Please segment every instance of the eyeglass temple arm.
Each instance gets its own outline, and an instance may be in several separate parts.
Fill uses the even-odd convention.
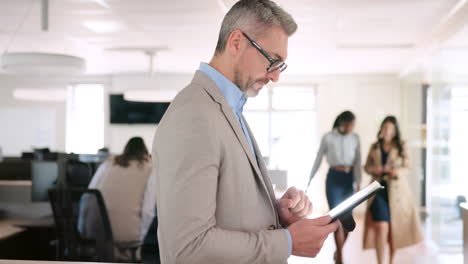
[[[249,36],[242,32],[242,33],[256,49],[260,52],[272,63],[276,62],[276,60],[275,60],[266,53],[256,42],[252,40]]]

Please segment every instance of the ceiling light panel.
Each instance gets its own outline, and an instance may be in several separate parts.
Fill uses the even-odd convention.
[[[51,5],[51,10],[66,12],[68,12],[76,10],[104,10],[108,9],[108,8],[97,1],[91,0],[62,0],[60,1],[53,1],[53,5]]]
[[[125,30],[127,27],[123,24],[122,23],[110,20],[93,20],[91,21],[86,21],[82,22],[83,26],[96,33],[114,33]]]
[[[32,101],[53,102],[62,102],[66,101],[67,94],[66,89],[62,88],[43,88],[45,89],[37,88],[18,88],[13,91],[13,97],[18,100]]]
[[[175,5],[175,1],[164,1],[160,0],[156,1],[152,0],[133,0],[131,1],[109,1],[113,11],[120,13],[131,14],[151,14],[156,15],[172,13],[185,12],[197,13],[204,12],[208,12],[213,15],[215,11],[216,12],[221,12],[217,5],[212,1],[204,1],[182,0],[177,0]]]

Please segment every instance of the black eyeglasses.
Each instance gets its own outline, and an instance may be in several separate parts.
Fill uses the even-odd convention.
[[[267,53],[254,41],[246,34],[243,31],[242,33],[257,50],[266,58],[267,58],[270,63],[270,64],[267,68],[267,72],[271,73],[279,69],[281,71],[279,72],[283,72],[287,67],[287,64],[283,61],[278,59],[274,59]]]

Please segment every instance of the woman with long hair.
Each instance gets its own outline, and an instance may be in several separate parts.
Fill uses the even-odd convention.
[[[353,184],[359,185],[361,177],[361,166],[360,143],[358,135],[353,132],[355,125],[355,116],[351,111],[346,111],[339,114],[333,125],[332,130],[323,136],[321,142],[310,176],[308,186],[320,167],[324,155],[330,167],[326,179],[326,195],[330,209],[335,207],[354,193],[354,189]],[[348,234],[341,226],[334,234],[336,246],[337,250],[335,254],[335,263],[342,263],[342,249],[347,238]]]
[[[143,165],[146,162],[150,161],[150,155],[146,146],[142,138],[140,137],[132,137],[127,143],[122,154],[115,157],[114,161],[114,165],[118,165],[125,168],[129,166],[131,160],[136,161],[139,165]]]
[[[114,240],[118,242],[135,241],[142,241],[153,219],[155,211],[155,200],[152,199],[154,190],[147,188],[152,169],[151,157],[145,144],[141,137],[133,137],[127,143],[122,154],[116,156],[112,156],[101,164],[92,179],[88,187],[91,189],[98,189],[103,196],[108,213]],[[85,230],[93,230],[96,228],[91,216],[84,215],[82,216],[85,220]],[[126,256],[120,255],[119,258],[125,259]]]
[[[401,137],[399,126],[397,120],[394,116],[387,116],[381,124],[377,137],[377,141],[371,146],[365,166],[365,171],[375,180],[379,181],[386,188],[369,201],[365,220],[364,243],[364,249],[375,248],[377,255],[378,263],[383,264],[385,249],[388,243],[390,251],[390,263],[393,263],[395,252],[397,249],[415,244],[422,240],[422,236],[418,213],[414,204],[407,180],[408,174],[408,158],[406,146]]]

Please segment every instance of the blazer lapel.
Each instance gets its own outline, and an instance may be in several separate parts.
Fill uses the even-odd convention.
[[[213,100],[220,104],[223,113],[229,123],[241,145],[248,158],[251,165],[255,172],[254,174],[256,175],[262,186],[267,195],[269,195],[269,191],[264,181],[263,177],[256,159],[252,151],[244,133],[242,130],[241,124],[225,99],[224,96],[214,82],[210,78],[200,71],[197,71],[194,77],[192,82],[197,83],[204,89],[206,90]]]
[[[222,104],[221,102],[222,111],[236,135],[246,154],[252,166],[264,185],[264,183],[261,176],[261,172],[255,157],[254,154],[251,149],[249,144],[243,131],[241,125],[236,116],[233,112],[230,106],[225,102],[223,102]]]
[[[250,135],[253,145],[255,152],[257,155],[257,162],[260,169],[262,179],[267,191],[268,191],[268,196],[269,196],[272,208],[275,212],[276,218],[278,219],[277,211],[275,206],[276,202],[276,198],[272,185],[268,172],[259,148],[254,136],[245,118],[242,116],[244,122]]]

